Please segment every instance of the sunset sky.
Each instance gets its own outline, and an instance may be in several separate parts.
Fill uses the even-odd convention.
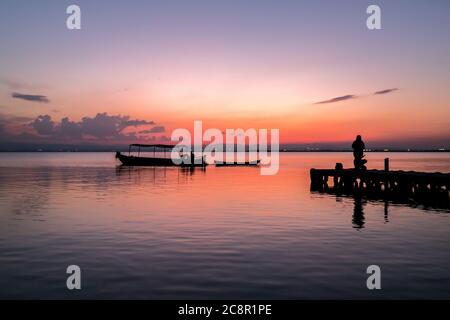
[[[166,141],[175,128],[192,128],[194,120],[203,120],[204,128],[279,128],[281,144],[346,143],[361,133],[369,146],[388,146],[450,148],[450,0],[419,1],[276,1],[256,0],[202,1],[194,0],[172,1],[33,1],[1,0],[0,8],[0,143],[33,143],[41,146],[54,143],[78,144],[82,143],[119,144],[141,141]],[[366,26],[366,8],[370,3],[381,6],[382,30],[368,30]],[[81,30],[67,30],[66,25],[66,6],[77,3],[81,8]]]

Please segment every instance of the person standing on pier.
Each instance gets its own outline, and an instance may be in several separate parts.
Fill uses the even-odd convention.
[[[364,155],[365,144],[362,140],[362,139],[361,135],[357,135],[357,136],[355,140],[352,144],[353,153],[354,157],[354,165],[355,169],[360,170],[365,170],[366,168],[365,163],[367,163],[367,160],[363,159]]]

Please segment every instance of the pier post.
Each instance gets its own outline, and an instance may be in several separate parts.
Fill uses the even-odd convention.
[[[333,179],[334,188],[337,189],[342,187],[343,185],[343,176],[342,178],[341,172],[343,169],[343,164],[341,163],[336,163],[335,168],[335,173]]]
[[[384,186],[384,191],[387,192],[389,191],[391,187],[389,181],[388,172],[389,174],[389,158],[385,158],[384,161],[384,166],[385,178],[383,182]],[[380,192],[382,189],[381,184],[380,186]]]

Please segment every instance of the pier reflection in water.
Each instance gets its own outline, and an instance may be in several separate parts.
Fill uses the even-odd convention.
[[[354,229],[360,229],[364,228],[366,222],[365,211],[365,206],[371,201],[375,204],[384,206],[383,214],[384,222],[387,223],[389,222],[389,201],[387,200],[382,201],[378,200],[371,200],[368,198],[357,194],[353,195],[345,195],[338,193],[338,194],[331,192],[326,193],[322,192],[317,194],[326,194],[330,196],[335,198],[336,202],[341,202],[345,199],[350,199],[353,203],[353,212],[351,222]]]

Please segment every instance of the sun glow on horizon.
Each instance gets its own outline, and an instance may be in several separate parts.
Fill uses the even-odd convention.
[[[61,18],[53,4],[47,3],[33,9],[19,5],[13,5],[4,10],[0,3],[0,20],[9,26],[0,30],[3,43],[0,49],[0,129],[3,141],[22,143],[57,143],[59,136],[50,130],[59,129],[63,120],[67,124],[65,142],[79,143],[83,141],[83,119],[94,119],[97,114],[107,113],[109,122],[119,121],[118,116],[154,123],[124,129],[116,122],[120,131],[108,134],[122,144],[125,131],[129,140],[150,139],[167,139],[175,128],[190,128],[194,120],[201,120],[208,126],[218,128],[280,128],[280,143],[315,143],[348,141],[358,132],[373,141],[403,141],[405,145],[413,145],[422,138],[442,147],[450,147],[450,93],[447,88],[450,81],[450,46],[445,31],[450,27],[448,19],[438,19],[445,11],[419,4],[406,8],[396,2],[382,5],[392,15],[385,17],[385,29],[374,32],[368,30],[358,17],[365,14],[364,5],[332,5],[333,15],[323,21],[323,6],[319,3],[290,3],[285,6],[216,3],[167,6],[163,3],[142,3],[137,6],[111,5],[107,10],[95,2],[79,0],[79,4],[90,19],[86,27],[78,31],[54,28]],[[408,21],[420,9],[425,19],[405,29],[401,21]],[[33,124],[37,119],[47,119],[45,123]],[[36,30],[46,30],[41,33],[37,42]]]

